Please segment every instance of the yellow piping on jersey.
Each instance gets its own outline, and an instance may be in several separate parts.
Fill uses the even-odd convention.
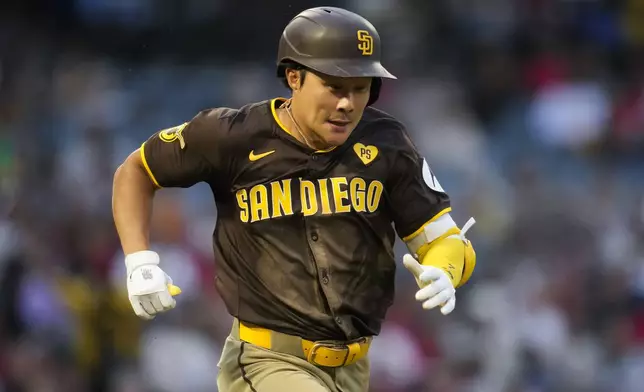
[[[297,139],[285,126],[281,121],[278,116],[276,110],[276,104],[278,100],[286,100],[286,98],[279,97],[271,100],[270,106],[271,108],[271,112],[275,121],[282,130],[294,138]],[[335,149],[336,145],[327,149],[321,150],[316,150],[315,153],[326,153],[331,151]]]
[[[140,150],[140,154],[142,162],[147,173],[150,178],[156,187],[157,186],[158,188],[162,188],[156,179],[151,170],[148,164],[146,159],[144,150],[145,142],[141,145]]]
[[[442,210],[413,233],[401,239],[404,243],[414,238],[423,232],[424,228],[429,224],[433,222],[445,214],[450,212],[452,210],[451,207],[449,207]]]

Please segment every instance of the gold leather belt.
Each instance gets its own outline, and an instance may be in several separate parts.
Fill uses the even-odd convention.
[[[236,319],[233,331],[237,330],[238,326],[239,339],[243,341],[269,350],[297,356],[315,365],[332,368],[346,366],[353,364],[366,356],[372,340],[371,336],[348,342],[336,341],[312,341],[263,328],[249,325]]]

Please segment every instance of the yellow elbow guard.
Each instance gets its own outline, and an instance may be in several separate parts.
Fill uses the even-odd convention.
[[[463,286],[472,276],[476,263],[476,254],[470,241],[461,236],[461,232],[457,227],[449,230],[444,234],[430,243],[425,244],[419,248],[417,253],[420,264],[440,268],[446,272],[450,278],[455,288]]]

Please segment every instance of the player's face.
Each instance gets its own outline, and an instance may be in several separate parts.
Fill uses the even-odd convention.
[[[329,76],[308,72],[305,79],[297,93],[297,101],[300,117],[308,131],[324,146],[337,146],[343,144],[348,138],[360,120],[368,102],[371,83],[371,78],[365,77],[343,78]]]

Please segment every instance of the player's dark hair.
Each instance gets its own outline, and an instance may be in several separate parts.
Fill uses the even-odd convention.
[[[300,87],[304,82],[306,77],[307,71],[307,67],[295,62],[284,62],[280,65],[284,70],[289,69],[294,69],[300,71]],[[282,83],[287,89],[292,90],[289,84],[285,72],[284,75],[281,79]]]

